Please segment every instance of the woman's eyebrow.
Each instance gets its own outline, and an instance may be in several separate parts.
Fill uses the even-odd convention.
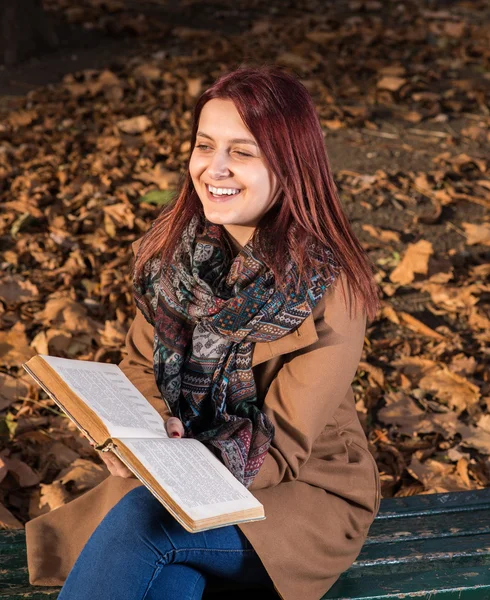
[[[258,148],[258,146],[255,141],[252,140],[247,138],[235,138],[230,140],[228,140],[232,143],[243,143],[253,145]],[[196,135],[196,136],[200,136],[208,139],[212,141],[214,141],[212,137],[200,131],[198,131]]]

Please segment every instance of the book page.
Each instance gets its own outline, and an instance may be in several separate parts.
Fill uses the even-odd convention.
[[[257,499],[236,479],[222,462],[202,443],[190,438],[173,439],[167,438],[166,440],[156,439],[124,439],[120,441],[131,451],[167,492],[193,519],[200,519],[261,506]]]
[[[99,416],[112,437],[136,437],[141,438],[168,437],[165,428],[163,420],[159,414],[132,383],[117,365],[40,355],[90,408]]]

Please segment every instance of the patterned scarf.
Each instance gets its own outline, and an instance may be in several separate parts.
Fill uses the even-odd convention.
[[[316,270],[307,282],[302,281],[297,292],[297,270],[292,260],[287,267],[285,292],[275,290],[274,276],[254,250],[250,241],[234,260],[227,249],[224,229],[207,221],[200,227],[197,215],[189,223],[174,254],[172,264],[164,264],[157,256],[147,263],[139,280],[133,280],[135,302],[149,323],[154,326],[154,371],[157,385],[173,415],[182,420],[186,436],[200,440],[218,456],[239,481],[249,487],[264,461],[274,435],[274,425],[259,407],[252,367],[253,343],[274,341],[297,329],[308,316],[336,277],[326,269]],[[324,265],[337,269],[330,250],[323,249],[318,256]]]

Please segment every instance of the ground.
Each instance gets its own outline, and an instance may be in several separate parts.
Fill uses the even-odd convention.
[[[396,2],[360,1],[327,3],[315,0],[296,2],[154,2],[49,0],[47,4],[62,43],[58,50],[0,72],[0,266],[0,407],[4,421],[0,500],[20,522],[51,509],[91,487],[107,474],[102,464],[41,391],[24,376],[19,365],[35,352],[119,362],[125,333],[134,313],[129,278],[130,242],[139,237],[160,209],[148,201],[150,191],[175,189],[187,156],[191,110],[197,95],[221,73],[244,63],[281,63],[299,76],[315,99],[340,197],[354,230],[373,263],[382,298],[381,310],[369,325],[361,364],[353,382],[358,412],[380,470],[384,496],[484,487],[490,482],[490,391],[488,377],[489,308],[490,182],[488,178],[489,106],[488,4],[481,2]]]

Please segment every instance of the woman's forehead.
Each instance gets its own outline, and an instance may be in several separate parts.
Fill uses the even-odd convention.
[[[212,99],[205,104],[201,112],[198,125],[198,134],[214,139],[225,139],[229,140],[238,139],[251,141],[256,143],[255,139],[244,123],[234,104],[231,100],[219,99]]]

